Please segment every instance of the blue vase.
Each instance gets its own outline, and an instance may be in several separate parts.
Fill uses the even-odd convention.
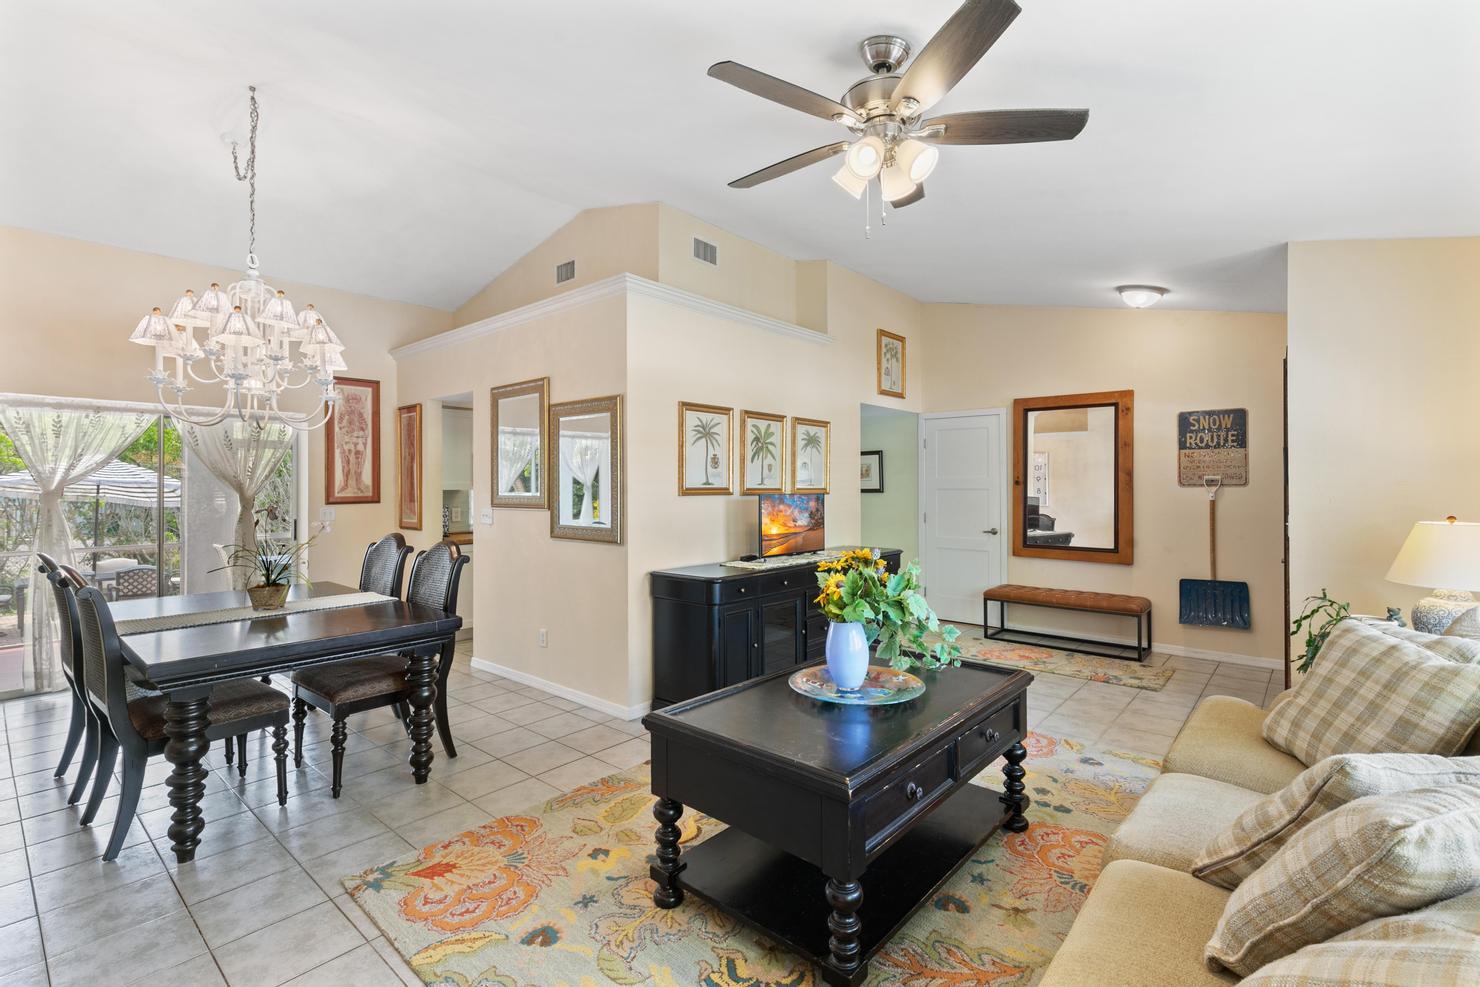
[[[856,690],[862,685],[867,675],[869,660],[869,648],[864,625],[858,622],[831,622],[828,629],[825,652],[828,672],[836,686],[842,690]]]

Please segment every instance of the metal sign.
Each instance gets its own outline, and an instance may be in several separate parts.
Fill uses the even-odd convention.
[[[1206,476],[1220,476],[1223,487],[1248,485],[1248,438],[1246,409],[1214,410],[1182,412],[1178,414],[1178,484],[1185,487],[1202,487]]]

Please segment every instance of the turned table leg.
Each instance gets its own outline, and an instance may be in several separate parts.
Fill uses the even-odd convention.
[[[416,785],[423,784],[428,780],[434,757],[432,738],[434,730],[433,706],[437,690],[437,654],[418,654],[409,659],[407,675],[409,690],[409,702],[412,707],[409,732],[413,743],[409,761]]]
[[[847,976],[846,982],[852,982],[854,973],[859,972],[860,947],[859,936],[863,924],[857,913],[863,899],[863,891],[860,881],[840,881],[830,877],[826,886],[826,899],[832,910],[828,920],[830,958],[828,966]]]
[[[181,864],[193,860],[205,823],[199,804],[204,794],[208,772],[199,762],[210,749],[205,735],[209,720],[207,692],[197,694],[169,695],[164,713],[167,741],[163,755],[173,768],[167,780],[170,804],[174,807],[168,832],[177,859]]]
[[[1005,779],[1004,792],[1000,799],[1007,808],[1008,812],[1002,827],[1009,832],[1019,833],[1028,830],[1029,824],[1024,814],[1030,804],[1030,798],[1025,793],[1024,777],[1026,773],[1022,765],[1028,753],[1020,741],[1008,748],[1004,755],[1006,762],[1003,771]]]
[[[685,866],[680,860],[680,830],[676,824],[684,810],[682,804],[671,799],[659,798],[655,804],[652,811],[659,824],[656,831],[657,848],[656,852],[657,862],[650,870],[650,875],[657,884],[653,894],[654,903],[658,908],[671,909],[681,904],[684,896],[682,888],[677,884],[677,878]]]

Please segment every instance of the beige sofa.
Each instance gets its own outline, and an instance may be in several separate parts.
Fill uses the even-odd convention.
[[[1211,695],[1197,706],[1179,733],[1165,759],[1162,771],[1106,846],[1103,871],[1038,987],[1191,987],[1237,983],[1237,976],[1211,971],[1203,960],[1204,951],[1231,893],[1190,875],[1193,863],[1211,838],[1226,830],[1243,810],[1266,794],[1282,789],[1308,766],[1267,744],[1261,733],[1266,710],[1237,698]],[[1465,753],[1480,754],[1479,732]]]

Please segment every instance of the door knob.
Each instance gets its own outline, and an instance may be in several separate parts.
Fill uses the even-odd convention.
[[[984,529],[982,533],[992,535],[996,535],[999,533],[999,529],[995,527],[988,529]]]

